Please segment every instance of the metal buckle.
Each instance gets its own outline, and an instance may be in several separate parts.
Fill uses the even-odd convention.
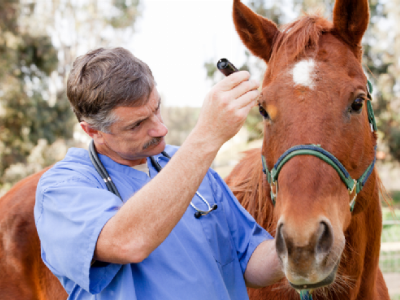
[[[349,189],[349,195],[352,195],[353,194],[355,190],[357,185],[357,182],[354,178],[353,180],[353,184],[354,182],[353,187],[350,191]]]
[[[271,199],[273,203],[274,207],[275,206],[278,190],[278,188],[277,181],[272,181],[270,185],[271,193]],[[275,189],[275,194],[274,191],[274,187]]]
[[[354,208],[357,195],[357,193],[355,192],[357,184],[357,182],[354,178],[353,180],[354,184],[352,189],[348,191],[350,192],[349,193],[350,197],[354,192],[354,195],[349,204],[350,206],[350,210],[352,213]]]

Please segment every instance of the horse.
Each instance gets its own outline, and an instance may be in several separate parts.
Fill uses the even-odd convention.
[[[369,11],[367,0],[336,0],[332,23],[317,15],[307,15],[279,30],[273,22],[256,14],[238,0],[234,0],[233,17],[237,32],[249,50],[269,65],[264,77],[260,110],[264,118],[264,139],[262,149],[248,152],[226,180],[236,196],[261,225],[276,237],[276,250],[287,278],[272,286],[258,290],[248,289],[251,300],[272,299],[299,299],[296,289],[315,289],[312,293],[314,299],[390,299],[378,264],[382,218],[378,193],[384,189],[372,164],[375,154],[376,134],[371,132],[369,119],[367,80],[361,65],[361,39],[368,25]],[[67,295],[57,278],[47,269],[40,257],[40,243],[34,223],[33,212],[36,186],[44,170],[16,184],[0,201],[0,300],[66,299]],[[367,180],[349,192],[339,171],[343,167],[354,178],[360,178],[369,169]],[[303,146],[303,154],[290,157],[284,153],[298,145]],[[284,165],[278,164],[277,170],[273,166],[283,156]],[[327,159],[329,152],[333,158]]]
[[[297,20],[278,29],[275,23],[257,14],[238,0],[233,1],[233,18],[236,30],[242,42],[252,53],[267,63],[267,69],[262,82],[262,95],[259,101],[260,112],[264,119],[264,127],[262,148],[248,151],[225,180],[241,203],[260,224],[275,237],[276,248],[285,276],[280,282],[265,288],[248,290],[250,299],[299,300],[298,291],[303,299],[386,299],[390,299],[379,265],[380,240],[382,228],[382,218],[379,193],[384,194],[384,188],[374,167],[377,137],[369,86],[361,64],[362,56],[361,41],[369,23],[369,8],[367,0],[335,0],[332,22],[318,14],[305,14]]]
[[[39,172],[26,178],[18,183],[0,199],[0,299],[5,300],[13,300],[17,299],[30,300],[65,300],[68,296],[64,289],[59,281],[44,264],[41,258],[40,241],[36,230],[33,213],[36,189],[39,180],[42,174],[49,169],[47,168]]]

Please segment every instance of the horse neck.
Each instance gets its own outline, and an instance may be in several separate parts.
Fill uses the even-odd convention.
[[[363,190],[363,192],[358,195],[356,207],[349,226],[345,233],[346,239],[346,246],[341,259],[342,274],[346,275],[354,285],[348,292],[355,295],[368,294],[374,294],[379,263],[379,256],[381,240],[382,224],[382,219],[379,195],[387,196],[376,170],[375,169]]]
[[[382,218],[380,202],[380,193],[384,198],[387,194],[382,185],[376,170],[375,169],[363,190],[357,197],[357,201],[354,213],[352,217],[350,225],[346,231],[346,241],[351,245],[359,248],[368,244],[368,249],[379,251],[380,242],[382,227]]]

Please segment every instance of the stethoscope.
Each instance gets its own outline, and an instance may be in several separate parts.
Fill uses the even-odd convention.
[[[122,198],[117,189],[115,185],[104,166],[98,157],[98,154],[94,146],[94,141],[92,140],[89,145],[89,156],[97,172],[101,176],[105,183],[108,190],[117,196],[122,200]],[[207,206],[208,210],[201,210],[196,207],[191,201],[190,204],[196,211],[194,215],[196,219],[208,214],[212,211],[218,208],[217,203],[211,206],[205,198],[196,190],[196,194]],[[151,156],[149,157],[154,168],[159,172],[163,169],[160,164],[155,158]],[[170,160],[172,158],[163,150],[162,155]]]

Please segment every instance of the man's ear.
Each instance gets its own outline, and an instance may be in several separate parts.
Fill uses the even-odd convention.
[[[97,144],[103,144],[104,142],[103,134],[102,132],[91,127],[87,122],[83,121],[79,123],[81,127]]]
[[[256,56],[262,59],[267,63],[270,59],[272,51],[274,38],[280,33],[275,23],[255,13],[239,0],[234,0],[233,9],[233,18],[236,30],[245,46]]]

